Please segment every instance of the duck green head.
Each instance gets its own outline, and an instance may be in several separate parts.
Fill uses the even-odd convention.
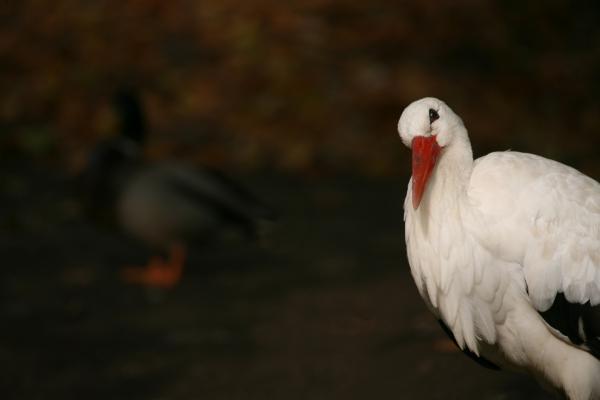
[[[115,94],[113,100],[113,106],[118,118],[120,136],[131,140],[139,146],[142,146],[146,137],[146,120],[140,99],[138,91],[131,87],[121,87]]]

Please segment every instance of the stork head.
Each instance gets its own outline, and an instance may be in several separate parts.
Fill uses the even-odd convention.
[[[466,137],[466,131],[461,119],[441,100],[429,97],[415,101],[405,108],[398,122],[398,130],[403,143],[412,150],[412,198],[413,208],[417,209],[420,203],[430,176],[443,149],[451,144],[459,137]]]

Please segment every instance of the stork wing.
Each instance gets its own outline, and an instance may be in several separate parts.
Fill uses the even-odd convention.
[[[491,153],[476,161],[469,188],[469,195],[479,213],[474,217],[482,220],[485,229],[477,234],[480,241],[495,256],[522,265],[530,299],[537,310],[544,314],[552,313],[551,306],[575,312],[570,306],[558,306],[560,302],[592,308],[600,304],[600,184],[570,167],[538,156],[514,152]],[[582,331],[582,323],[576,318],[577,331]],[[572,336],[567,332],[562,332],[567,336]],[[564,317],[573,319],[573,315]]]

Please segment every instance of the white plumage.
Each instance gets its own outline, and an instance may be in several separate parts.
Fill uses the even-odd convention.
[[[600,343],[597,317],[600,303],[600,184],[569,166],[534,155],[510,151],[492,153],[474,161],[467,132],[460,118],[442,101],[430,97],[413,102],[403,112],[397,127],[403,142],[413,149],[413,174],[404,206],[407,252],[412,274],[421,295],[431,310],[450,330],[460,348],[505,368],[528,371],[544,383],[576,400],[600,399],[600,362],[592,347]],[[563,300],[570,313],[556,312],[559,298]],[[547,318],[545,312],[552,313],[553,319]]]

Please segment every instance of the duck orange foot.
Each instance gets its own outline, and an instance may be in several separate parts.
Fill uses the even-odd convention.
[[[151,258],[145,267],[126,267],[121,272],[121,276],[122,280],[128,283],[142,285],[148,287],[166,289],[170,289],[176,286],[181,279],[186,256],[185,246],[181,245],[172,245],[169,250],[169,257],[165,260],[159,257],[155,257]]]

